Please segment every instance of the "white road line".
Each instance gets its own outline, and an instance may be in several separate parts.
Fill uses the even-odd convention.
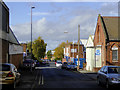
[[[37,73],[33,84],[32,85],[31,90],[33,90],[33,89],[35,86],[35,81],[37,80],[38,74],[38,70]]]
[[[41,75],[40,75],[38,84],[40,85],[41,81]]]
[[[44,79],[42,74],[42,86],[44,83]]]
[[[55,68],[57,67],[35,67],[35,69],[48,69]]]

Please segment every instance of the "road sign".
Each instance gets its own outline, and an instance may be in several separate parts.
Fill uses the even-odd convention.
[[[95,55],[100,55],[101,54],[99,49],[97,50],[96,51]]]

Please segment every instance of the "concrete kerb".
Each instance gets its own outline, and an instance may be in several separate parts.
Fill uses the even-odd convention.
[[[85,70],[80,70],[82,69],[78,70],[78,72],[88,76],[90,78],[94,80],[97,80],[97,72],[93,72]]]

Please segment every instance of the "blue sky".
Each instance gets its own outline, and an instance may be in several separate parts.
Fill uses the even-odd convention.
[[[47,44],[47,50],[52,50],[57,47],[60,43],[67,40],[69,41],[73,41],[73,37],[76,42],[77,39],[77,28],[79,23],[81,26],[81,34],[80,38],[82,39],[86,39],[90,36],[88,35],[93,35],[95,31],[96,23],[98,14],[100,14],[103,16],[117,16],[118,14],[118,5],[117,3],[109,2],[105,3],[107,2],[33,2],[35,3],[27,2],[5,2],[10,10],[10,25],[17,38],[20,42],[26,42],[30,41],[30,8],[31,6],[35,6],[35,9],[33,9],[33,40],[40,36],[44,39]],[[64,31],[68,31],[68,34],[64,34]]]
[[[45,17],[49,20],[50,19],[51,21],[53,17],[48,18],[50,17],[46,14],[50,13],[49,14],[51,13],[51,17],[52,15],[51,11],[52,12],[56,12],[61,9],[61,12],[57,14],[57,15],[56,19],[54,16],[55,20],[57,20],[59,16],[65,13],[67,13],[67,10],[63,9],[66,8],[70,10],[73,10],[77,8],[78,6],[78,8],[83,7],[88,8],[86,7],[96,10],[100,8],[102,3],[98,2],[93,3],[93,2],[88,3],[86,2],[61,2],[56,3],[52,2],[49,3],[45,2],[33,2],[35,3],[29,2],[6,2],[6,3],[10,10],[10,25],[14,25],[23,23],[27,23],[30,22],[30,6],[32,6],[32,5],[36,7],[33,11],[33,13],[38,12],[39,12],[38,15],[35,15],[35,17],[33,17],[33,21],[37,20],[43,17]],[[41,15],[40,13],[40,12],[45,14]]]

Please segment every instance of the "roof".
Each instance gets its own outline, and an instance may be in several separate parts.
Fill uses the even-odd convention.
[[[101,21],[103,28],[106,38],[106,39],[110,41],[111,40],[120,40],[120,36],[119,35],[120,31],[118,25],[118,21],[120,18],[120,17],[115,16],[117,17],[107,16],[99,16],[101,17]]]
[[[87,44],[87,39],[80,39],[80,44],[83,44],[84,46],[85,48]]]
[[[9,42],[16,44],[20,44],[19,43],[16,37],[10,27],[9,29],[9,34],[8,35],[9,39],[8,37]]]
[[[6,4],[5,4],[3,0],[0,0],[0,2],[4,7],[5,8],[9,11],[9,9]]]
[[[93,41],[94,43],[94,35],[89,35],[89,37],[87,41],[86,47],[93,47],[94,45]]]

